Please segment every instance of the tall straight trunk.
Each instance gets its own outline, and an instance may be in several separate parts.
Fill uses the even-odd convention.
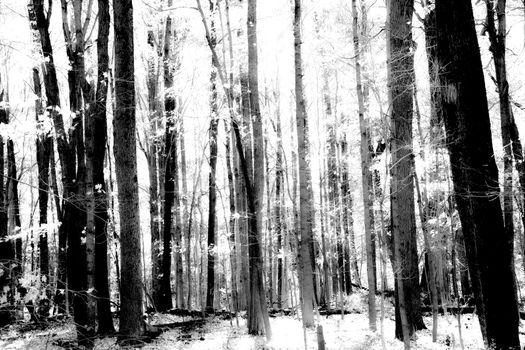
[[[352,0],[352,7],[353,19],[352,23],[354,54],[355,62],[356,87],[358,102],[358,110],[360,134],[361,172],[361,181],[363,197],[365,238],[367,261],[367,278],[369,291],[368,296],[369,327],[372,331],[376,331],[376,310],[375,293],[377,284],[376,269],[376,260],[373,199],[374,197],[372,179],[372,172],[370,168],[370,151],[372,147],[371,142],[369,121],[365,116],[365,103],[362,83],[361,64],[361,55],[360,38],[358,30],[358,26],[359,20],[356,0]]]
[[[422,318],[420,303],[418,263],[414,195],[412,138],[413,96],[414,68],[412,50],[412,30],[413,0],[408,0],[390,2],[387,11],[387,25],[388,29],[387,46],[389,93],[389,103],[391,107],[391,165],[391,218],[394,253],[394,270],[396,278],[396,338],[407,340],[403,331],[406,327],[410,336],[417,330],[425,328]],[[402,319],[406,319],[407,324],[403,324]]]
[[[248,307],[249,291],[250,290],[249,277],[248,244],[248,234],[248,222],[249,218],[248,214],[247,189],[243,177],[241,158],[237,151],[237,167],[239,175],[238,178],[238,192],[241,196],[238,200],[238,207],[241,215],[238,222],[238,227],[240,248],[240,261],[241,265],[240,274],[240,283],[244,293],[241,293],[244,309]],[[244,156],[248,173],[253,175],[253,162],[252,139],[249,96],[248,93],[248,80],[246,74],[241,72],[240,80],[241,90],[241,104],[242,122],[241,120],[242,129],[244,130],[242,142],[244,150]]]
[[[114,141],[115,170],[118,187],[118,192],[120,227],[121,273],[121,294],[120,327],[119,331],[121,343],[133,343],[144,333],[143,318],[143,304],[141,244],[136,149],[135,92],[133,25],[133,9],[131,0],[113,0],[114,16],[115,46],[115,84]]]
[[[326,173],[324,162],[320,172],[320,189],[319,194],[320,212],[321,246],[321,251],[323,262],[322,264],[323,276],[321,287],[320,307],[326,307],[329,311],[330,307],[331,298],[330,287],[330,270],[328,258],[328,243],[326,237],[326,226],[325,214],[326,210],[324,204],[326,200],[326,186],[322,174]]]
[[[172,300],[171,283],[171,263],[172,241],[173,211],[174,201],[175,203],[173,174],[176,165],[174,162],[176,149],[174,145],[175,139],[174,122],[170,119],[174,116],[167,116],[165,131],[164,161],[164,197],[163,220],[163,243],[162,258],[161,293],[158,308],[161,312],[173,308]],[[170,103],[166,99],[165,104]],[[166,108],[167,115],[169,108]]]
[[[7,171],[8,179],[7,183],[8,197],[8,222],[10,222],[11,230],[11,234],[18,234],[21,229],[20,210],[18,188],[18,181],[16,161],[14,147],[14,143],[12,139],[7,139]],[[22,277],[23,268],[22,243],[22,238],[19,237],[14,239],[15,267],[13,270],[14,274],[14,281]]]
[[[5,143],[3,137],[0,136],[0,257],[3,270],[10,273],[3,273],[0,277],[0,287],[4,291],[6,287],[11,289],[12,281],[11,277],[12,275],[11,271],[15,257],[15,253],[13,241],[8,238],[8,224],[7,201],[7,189],[5,183],[5,166],[6,162],[5,151]],[[0,123],[7,124],[8,114],[8,110],[5,105],[0,108]],[[4,102],[4,93],[3,90],[0,94],[0,101]],[[8,301],[13,304],[14,298],[12,297]],[[13,290],[10,294],[14,295]]]
[[[174,214],[174,208],[178,209],[175,196],[177,146],[176,115],[177,101],[172,91],[174,75],[173,66],[171,60],[173,54],[172,49],[173,34],[172,19],[168,16],[166,19],[163,54],[164,88],[165,133],[164,135],[164,161],[163,165],[164,185],[163,231],[162,275],[161,278],[161,292],[158,309],[164,311],[172,308],[171,274],[172,252],[172,246]],[[168,7],[171,3],[172,2],[168,2]]]
[[[300,271],[301,302],[303,323],[305,327],[314,327],[313,309],[315,301],[314,298],[314,284],[312,267],[313,253],[313,233],[314,215],[311,173],[309,162],[310,153],[309,150],[309,130],[303,79],[302,42],[302,0],[295,0],[293,29],[294,39],[295,94],[296,106],[296,117],[298,161],[299,199],[300,207],[299,222],[300,238],[298,250],[298,260]]]
[[[173,155],[175,160],[173,162],[175,166],[173,171],[174,193],[174,216],[175,220],[174,231],[174,250],[175,272],[175,281],[176,307],[181,308],[185,307],[183,279],[183,274],[184,272],[182,262],[182,234],[181,211],[181,200],[179,180],[179,165],[177,149],[178,145],[179,133],[176,129],[175,134],[174,144],[175,151]],[[177,115],[180,116],[180,106]]]
[[[511,245],[511,255],[513,261],[514,258],[513,250],[514,248],[514,213],[513,202],[514,198],[513,187],[513,141],[511,135],[514,122],[511,107],[509,95],[509,84],[507,79],[506,56],[506,0],[497,0],[494,8],[494,0],[486,0],[487,16],[487,23],[486,27],[489,35],[490,47],[494,61],[499,99],[501,127],[502,143],[504,153],[503,158],[504,169],[503,170],[503,215],[505,231],[505,235]],[[514,268],[514,263],[512,260],[509,267]],[[495,22],[495,16],[497,19],[497,25]]]
[[[282,222],[283,218],[284,198],[284,182],[283,153],[282,131],[281,122],[280,99],[280,95],[277,91],[275,95],[277,107],[276,114],[276,131],[277,141],[276,154],[275,183],[274,217],[274,225],[275,235],[277,243],[276,250],[278,252],[277,261],[277,305],[278,309],[282,309],[283,293],[283,251],[283,226]],[[284,295],[284,299],[286,299],[286,295]]]
[[[216,242],[216,234],[217,230],[216,225],[216,169],[218,149],[217,141],[218,127],[218,118],[217,73],[212,69],[210,76],[211,97],[210,98],[210,123],[209,134],[210,168],[208,184],[209,207],[208,214],[208,246],[207,285],[206,308],[209,311],[214,311],[215,280],[215,264],[216,250],[215,246]],[[211,19],[211,41],[210,45],[215,49],[216,43],[216,35],[215,22],[214,18],[216,14],[216,5],[215,0],[209,0]]]
[[[87,306],[87,326],[89,334],[94,334],[96,330],[96,312],[97,304],[95,292],[95,251],[96,247],[95,240],[95,202],[94,163],[94,116],[91,110],[86,113],[85,124],[85,168],[85,199],[86,221],[85,232],[86,238],[85,243],[86,265],[86,278],[85,295]],[[91,92],[90,101],[95,100],[94,89]]]
[[[499,195],[498,172],[494,157],[491,137],[490,124],[483,72],[475,29],[471,2],[465,0],[459,1],[441,0],[436,3],[436,25],[438,36],[438,55],[440,66],[441,101],[445,123],[447,140],[457,205],[464,235],[467,254],[482,334],[487,345],[493,346],[497,349],[519,349],[518,325],[519,319],[513,269],[513,238],[505,229],[500,201],[496,199]]]
[[[233,312],[237,312],[239,309],[237,280],[237,271],[238,267],[237,262],[237,251],[235,223],[236,211],[234,177],[232,164],[230,132],[225,124],[225,133],[226,137],[225,144],[225,150],[229,196],[228,195],[229,203],[229,209],[230,213],[228,222],[229,224],[229,233],[228,231],[230,250],[231,289]]]
[[[104,163],[107,139],[107,109],[108,78],[109,65],[108,42],[110,23],[109,3],[104,0],[98,0],[98,9],[97,61],[98,66],[97,79],[93,119],[93,165],[93,177],[95,205],[94,210],[95,256],[95,289],[97,293],[97,306],[98,334],[105,334],[114,332],[114,328],[111,310],[108,268],[108,207],[104,174]]]
[[[272,193],[270,185],[270,168],[268,156],[268,137],[264,135],[264,148],[265,170],[264,174],[266,183],[266,211],[267,215],[266,224],[266,233],[267,233],[265,245],[267,254],[266,265],[268,268],[268,292],[269,302],[270,308],[273,308],[274,302],[274,291],[273,254],[274,246],[273,242],[272,215],[272,210],[271,199]]]
[[[51,145],[51,137],[43,126],[44,120],[44,112],[42,104],[42,92],[39,71],[36,67],[33,70],[33,85],[35,94],[37,97],[35,103],[35,115],[37,122],[38,133],[36,143],[38,173],[39,217],[39,243],[40,259],[39,264],[40,268],[41,280],[45,285],[49,284],[49,260],[48,231],[47,224],[49,189],[49,170],[50,154],[52,150]]]
[[[248,0],[247,19],[248,72],[248,78],[249,114],[252,120],[253,140],[254,144],[253,151],[253,174],[248,173],[248,165],[241,154],[240,144],[238,144],[238,151],[241,158],[241,164],[244,175],[248,199],[249,218],[248,243],[250,290],[248,301],[248,333],[253,334],[265,334],[268,338],[272,337],[269,323],[263,276],[263,267],[260,244],[263,229],[262,218],[264,183],[263,175],[264,169],[263,126],[259,103],[258,78],[257,13],[257,0]],[[234,128],[239,143],[239,128]]]
[[[185,147],[185,140],[184,117],[180,115],[179,135],[181,159],[180,166],[181,171],[182,191],[182,231],[184,235],[185,245],[186,279],[184,283],[187,289],[187,295],[189,296],[191,292],[191,230],[189,226],[190,215],[190,211],[188,203],[188,198],[189,194],[187,184],[186,154]],[[191,309],[191,305],[190,298],[188,297],[185,304],[188,309]]]
[[[353,230],[353,201],[352,194],[350,190],[348,175],[348,147],[346,137],[343,133],[339,142],[340,156],[340,164],[339,168],[340,178],[341,202],[343,237],[343,250],[344,262],[343,267],[344,283],[344,287],[346,294],[350,294],[352,291],[352,287],[351,266],[354,271],[354,275],[356,279],[356,283],[360,285],[359,279],[360,281],[355,245],[355,236]]]
[[[148,94],[149,126],[151,135],[149,139],[147,157],[148,162],[149,188],[150,227],[151,233],[151,279],[152,297],[154,305],[158,306],[160,302],[161,288],[161,265],[162,267],[161,230],[160,198],[159,189],[159,156],[158,141],[156,136],[159,128],[160,111],[161,107],[158,102],[159,76],[159,71],[158,64],[160,60],[159,55],[155,55],[154,58],[150,58],[148,62],[147,84]],[[148,31],[148,45],[150,45],[150,50],[157,51],[155,47],[155,40],[153,31]]]

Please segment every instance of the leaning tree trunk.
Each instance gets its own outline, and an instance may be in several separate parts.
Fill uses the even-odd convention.
[[[391,156],[391,218],[394,253],[394,271],[396,278],[396,338],[407,340],[402,328],[408,328],[408,332],[411,336],[417,330],[425,328],[422,317],[420,306],[419,281],[417,246],[414,196],[412,138],[414,64],[412,50],[412,30],[413,0],[408,0],[390,2],[387,11],[387,18],[388,36],[387,41],[389,96],[389,100],[391,107]],[[402,318],[406,318],[407,324],[402,324]]]
[[[518,325],[519,319],[513,269],[513,237],[505,230],[499,196],[498,172],[493,151],[485,85],[471,3],[466,0],[439,0],[436,4],[436,25],[438,36],[438,55],[440,66],[439,78],[442,89],[441,100],[457,205],[460,216],[479,319],[483,336],[487,345],[493,346],[497,349],[519,349]]]
[[[133,9],[131,0],[114,0],[115,62],[115,84],[114,141],[115,169],[118,187],[119,214],[120,220],[121,281],[120,339],[121,343],[133,343],[144,334],[143,318],[143,290],[139,206],[137,174],[136,143],[134,51],[133,32]]]

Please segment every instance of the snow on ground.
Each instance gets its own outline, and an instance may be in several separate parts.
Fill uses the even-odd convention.
[[[317,349],[317,341],[316,330],[306,330],[306,345],[301,321],[296,317],[283,316],[270,319],[273,336],[269,341],[262,337],[255,337],[247,334],[246,319],[241,317],[231,320],[222,320],[218,318],[209,318],[205,325],[189,330],[181,328],[173,329],[164,332],[152,342],[143,346],[144,350],[204,350],[237,349],[241,350],[258,349],[274,350]],[[394,339],[394,330],[395,326],[391,302],[386,301],[382,335],[379,321],[380,313],[378,309],[378,329],[375,333],[368,330],[368,317],[364,294],[357,293],[346,301],[346,308],[357,312],[343,316],[322,316],[315,319],[323,328],[326,349],[335,350],[339,349],[350,350],[391,350],[404,349],[403,342]],[[74,339],[75,333],[72,323],[63,323],[44,330],[36,330],[23,333],[15,325],[0,331],[0,349],[12,350],[19,349],[64,349],[56,345],[57,340],[65,341]],[[412,349],[430,350],[461,349],[457,317],[453,315],[439,316],[437,343],[433,343],[431,333],[433,319],[429,316],[424,318],[428,329],[417,332],[412,343]],[[471,314],[463,314],[461,318],[461,327],[464,349],[484,349],[477,317]],[[95,349],[106,350],[120,349],[114,336],[96,340]],[[156,315],[150,321],[152,325],[192,320],[189,318],[184,318],[167,315]],[[525,330],[523,326],[519,328],[521,333]],[[525,336],[520,341],[525,345]]]

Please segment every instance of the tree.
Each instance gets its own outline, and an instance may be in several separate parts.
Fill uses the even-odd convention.
[[[108,275],[108,204],[104,174],[104,162],[106,154],[107,132],[107,107],[108,79],[109,65],[108,42],[110,23],[109,2],[104,0],[98,0],[98,7],[97,63],[98,67],[95,100],[93,104],[94,111],[92,115],[93,139],[93,154],[92,161],[93,170],[94,198],[95,202],[94,211],[95,256],[95,288],[97,295],[97,305],[98,333],[102,334],[115,332],[110,305],[110,295]]]
[[[35,94],[37,98],[35,102],[35,116],[37,121],[38,133],[36,144],[37,161],[39,181],[39,212],[40,237],[39,241],[40,259],[40,270],[41,278],[45,284],[49,283],[49,256],[48,237],[47,218],[49,183],[49,165],[52,142],[51,134],[49,136],[49,130],[46,130],[44,112],[42,104],[42,93],[39,69],[36,66],[33,70],[33,86]]]
[[[445,124],[447,145],[449,152],[456,201],[465,242],[469,267],[479,320],[483,336],[487,346],[493,346],[497,349],[519,349],[518,326],[519,321],[513,270],[513,237],[505,230],[499,196],[498,170],[495,162],[491,137],[490,124],[483,72],[470,1],[438,0],[436,4],[436,25],[438,36],[438,56],[440,65],[439,78],[441,89],[441,105]]]
[[[121,301],[119,338],[122,344],[132,343],[142,336],[144,330],[142,316],[143,291],[139,207],[136,154],[135,117],[134,49],[133,32],[133,8],[131,0],[114,0],[115,64],[115,92],[114,131],[114,151],[116,178],[118,186],[118,198],[119,204],[121,255],[122,262],[121,269]]]
[[[314,323],[313,314],[314,302],[314,289],[312,265],[313,253],[313,224],[314,218],[313,199],[311,173],[309,162],[309,138],[308,119],[306,109],[306,103],[304,94],[303,71],[302,51],[301,47],[302,43],[302,0],[295,0],[293,28],[294,40],[295,93],[296,106],[296,121],[297,135],[299,194],[300,212],[299,217],[300,239],[300,243],[298,251],[298,258],[300,273],[302,318],[305,327],[313,327]]]
[[[210,105],[210,119],[209,136],[210,158],[210,169],[208,187],[209,206],[208,217],[208,247],[207,286],[206,309],[210,311],[214,310],[215,277],[216,237],[217,228],[216,221],[216,169],[218,150],[217,140],[218,130],[218,113],[217,78],[217,73],[213,68],[210,75],[211,94]],[[211,44],[215,50],[216,44],[216,34],[215,23],[216,9],[217,3],[213,0],[209,1],[211,17],[210,25],[211,33]]]
[[[248,304],[248,329],[250,334],[266,334],[269,339],[271,337],[263,278],[263,267],[259,242],[262,232],[262,216],[264,189],[264,144],[262,119],[260,113],[258,83],[257,10],[257,0],[248,0],[247,34],[248,56],[248,78],[250,115],[252,122],[254,144],[253,155],[253,170],[252,181],[247,181],[250,177],[246,167],[245,183],[248,197],[249,217],[248,251],[249,255],[250,293]],[[238,148],[240,154],[242,150]],[[244,164],[243,168],[248,165]]]
[[[417,330],[425,328],[422,318],[420,307],[418,261],[416,231],[413,175],[412,130],[414,67],[412,49],[412,27],[413,1],[409,0],[390,1],[387,10],[387,60],[388,64],[389,102],[391,109],[391,212],[395,282],[396,288],[396,337],[408,341],[407,337]]]
[[[376,307],[375,303],[376,277],[376,264],[375,243],[373,193],[372,172],[370,169],[370,154],[372,148],[370,136],[370,128],[368,118],[365,119],[365,104],[362,84],[361,67],[361,57],[360,38],[358,30],[358,21],[357,0],[352,0],[352,10],[353,18],[352,25],[354,49],[356,84],[358,103],[358,112],[360,131],[361,169],[361,177],[363,197],[365,234],[367,259],[367,278],[369,291],[368,296],[369,326],[371,330],[376,331]]]

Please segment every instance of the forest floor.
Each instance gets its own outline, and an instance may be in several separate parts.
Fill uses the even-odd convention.
[[[143,350],[199,349],[238,349],[242,350],[255,349],[317,349],[317,330],[306,330],[306,348],[304,334],[301,322],[297,317],[287,316],[270,317],[273,336],[270,342],[263,337],[256,337],[247,334],[246,319],[242,317],[225,320],[218,317],[208,317],[205,322],[189,327],[178,327],[167,329],[149,343],[144,343]],[[368,331],[368,315],[366,311],[366,294],[356,293],[346,302],[346,308],[354,312],[346,315],[320,316],[319,321],[323,327],[326,349],[337,349],[354,350],[365,349],[378,350],[403,349],[403,342],[394,339],[394,320],[392,303],[386,299],[382,338],[379,321],[377,332]],[[44,349],[55,350],[67,348],[74,341],[75,331],[72,321],[51,324],[45,329],[28,329],[26,324],[12,325],[0,330],[0,349]],[[424,319],[428,329],[417,332],[412,343],[412,348],[424,350],[461,349],[457,316],[453,315],[439,316],[437,342],[433,344],[431,335],[432,317],[426,315]],[[484,349],[477,317],[472,314],[463,314],[461,318],[461,326],[464,349]],[[155,314],[149,320],[150,325],[158,325],[195,320],[195,318],[160,314]],[[120,349],[116,342],[116,337],[106,337],[96,340],[95,349]],[[525,343],[525,325],[520,328],[521,343]]]

